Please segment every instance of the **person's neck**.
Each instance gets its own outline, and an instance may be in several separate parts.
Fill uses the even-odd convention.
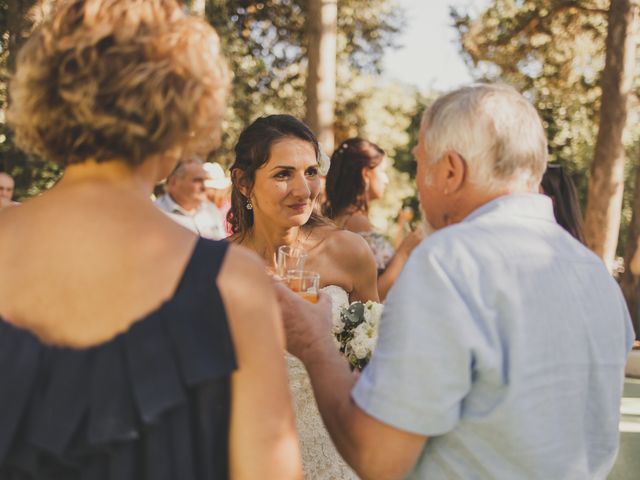
[[[81,163],[72,164],[67,166],[61,179],[56,186],[59,189],[73,188],[86,185],[109,187],[132,191],[149,199],[155,185],[157,174],[154,164],[147,162],[137,166],[130,165],[119,159],[101,162],[90,159]]]
[[[276,227],[265,222],[260,222],[259,220],[254,222],[252,229],[248,233],[244,243],[250,248],[260,255],[270,265],[275,265],[276,261],[276,253],[279,246],[286,245],[294,245],[299,241],[302,227]]]
[[[463,195],[462,195],[455,211],[448,219],[447,225],[458,223],[464,219],[476,210],[490,202],[500,197],[514,194],[535,193],[530,187],[506,187],[504,188],[490,191],[482,190],[475,188],[469,190]]]

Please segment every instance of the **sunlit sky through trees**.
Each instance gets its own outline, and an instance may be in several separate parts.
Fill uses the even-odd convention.
[[[471,7],[476,13],[491,2],[487,0],[396,0],[406,10],[407,26],[399,36],[398,41],[402,48],[395,50],[389,49],[384,58],[384,77],[414,85],[424,90],[447,90],[471,81],[471,76],[459,51],[456,32],[449,16],[449,6]]]

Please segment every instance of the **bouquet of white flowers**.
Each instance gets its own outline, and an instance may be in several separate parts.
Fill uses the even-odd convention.
[[[333,332],[340,351],[348,360],[352,369],[363,369],[370,359],[376,343],[378,332],[378,327],[383,308],[382,304],[371,301],[364,302],[357,301],[334,311],[333,326]]]

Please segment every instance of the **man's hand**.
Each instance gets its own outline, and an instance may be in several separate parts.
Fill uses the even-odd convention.
[[[347,361],[339,353],[332,339],[331,298],[322,292],[316,305],[304,300],[280,282],[275,287],[283,316],[288,350],[305,364],[311,380],[320,413],[333,441],[341,455],[363,479],[400,479],[407,475],[417,460],[426,441],[426,437],[399,430],[368,415],[352,401],[350,394],[356,379],[349,369]]]
[[[318,302],[314,304],[303,299],[280,282],[276,282],[275,287],[282,314],[286,336],[287,350],[305,363],[312,358],[314,349],[330,339],[332,334],[331,305],[330,296],[320,292]]]

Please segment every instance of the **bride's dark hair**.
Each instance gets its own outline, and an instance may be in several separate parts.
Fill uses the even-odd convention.
[[[277,114],[258,118],[241,133],[235,148],[235,159],[230,168],[232,182],[231,207],[227,215],[227,220],[231,226],[232,234],[242,237],[252,228],[254,219],[252,210],[246,208],[249,197],[242,194],[240,186],[244,187],[251,191],[255,181],[255,172],[268,161],[273,144],[285,138],[295,138],[309,143],[313,146],[317,159],[320,160],[320,148],[316,137],[306,124],[291,115]],[[323,217],[314,212],[307,223],[312,225],[329,223]]]

